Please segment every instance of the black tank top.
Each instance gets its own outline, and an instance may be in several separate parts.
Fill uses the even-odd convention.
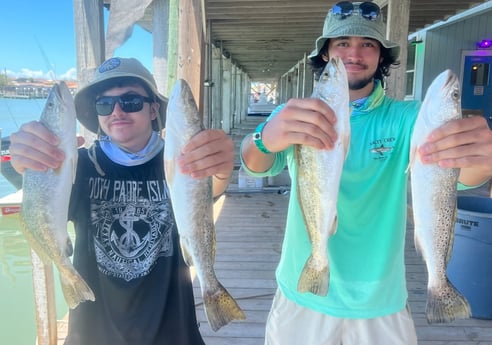
[[[95,293],[96,302],[84,302],[69,313],[69,331],[65,344],[70,345],[158,345],[200,345],[204,343],[198,330],[191,279],[188,268],[182,258],[177,231],[164,175],[162,152],[146,163],[136,166],[122,166],[113,162],[105,155],[96,141],[91,151],[104,175],[98,172],[86,149],[79,149],[79,156],[76,180],[72,191],[69,215],[74,224],[76,236],[73,264]]]

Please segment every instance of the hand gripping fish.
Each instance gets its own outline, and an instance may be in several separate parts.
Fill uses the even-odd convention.
[[[69,307],[74,309],[81,301],[94,300],[94,296],[92,291],[73,266],[70,259],[73,249],[67,230],[69,198],[75,176],[75,172],[77,157],[76,124],[75,112],[72,95],[64,82],[54,85],[50,92],[39,121],[60,138],[59,148],[65,152],[65,160],[59,169],[52,169],[42,172],[26,169],[23,175],[23,197],[20,216],[23,232],[31,248],[36,315],[38,326],[38,344],[56,344],[56,316],[54,296],[53,262],[58,269],[64,297]]]
[[[312,248],[311,254],[305,265],[298,282],[298,292],[310,292],[317,295],[324,296],[328,293],[329,279],[328,240],[337,230],[337,203],[340,179],[344,162],[349,150],[350,136],[350,117],[348,83],[346,72],[342,61],[337,57],[329,61],[315,87],[312,97],[320,98],[332,108],[337,118],[335,129],[338,135],[333,150],[320,150],[306,145],[295,145],[295,158],[298,166],[297,187],[298,197],[302,213]]]
[[[213,219],[213,206],[212,183],[211,177],[196,179],[180,172],[176,159],[181,155],[183,147],[187,144],[192,137],[204,129],[196,104],[189,86],[184,80],[177,80],[171,92],[167,109],[164,161],[166,179],[169,189],[184,258],[188,265],[194,265],[200,283],[206,315],[211,328],[216,331],[233,320],[245,320],[245,315],[236,302],[218,280],[214,271],[215,251],[215,227]]]
[[[417,151],[420,146],[425,143],[431,131],[451,120],[461,118],[460,87],[458,78],[451,70],[445,70],[431,84],[426,94],[416,121],[411,142],[410,164],[411,174],[412,208],[413,206],[415,246],[422,255],[426,263],[428,274],[428,278],[426,316],[429,323],[440,323],[449,322],[457,318],[469,318],[471,313],[470,307],[467,301],[452,285],[447,278],[446,269],[453,248],[457,195],[457,183],[460,169],[450,168],[442,168],[435,164],[422,164]]]

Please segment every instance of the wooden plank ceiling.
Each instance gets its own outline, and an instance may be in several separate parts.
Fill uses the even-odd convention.
[[[286,72],[314,48],[314,43],[317,37],[321,34],[325,15],[332,6],[339,1],[311,0],[205,0],[206,18],[210,20],[212,41],[234,60],[253,80],[261,80],[276,79]],[[409,33],[411,33],[487,1],[447,0],[411,0],[409,27]]]
[[[328,11],[338,0],[202,0],[205,5],[205,19],[210,30],[210,37],[215,46],[222,48],[224,55],[230,58],[255,81],[267,81],[276,80],[294,66],[305,54],[309,54],[313,50],[315,40],[321,33],[325,16]],[[491,0],[410,0],[409,34]],[[151,32],[151,9],[139,23],[143,27]],[[379,4],[387,4],[388,0],[374,0]],[[387,6],[383,6],[383,12],[386,19]],[[105,4],[111,3],[105,0]]]

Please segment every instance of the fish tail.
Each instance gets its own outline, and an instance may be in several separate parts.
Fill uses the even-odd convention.
[[[74,269],[70,275],[64,274],[60,274],[60,281],[64,297],[70,309],[73,309],[78,306],[79,303],[90,300],[91,301],[95,300],[94,294],[92,290],[81,276]]]
[[[223,286],[219,282],[219,288],[215,291],[205,291],[203,296],[206,315],[209,323],[213,331],[216,331],[230,322],[234,320],[242,320],[246,319],[245,314],[234,299]]]
[[[428,294],[426,312],[427,320],[429,324],[436,323],[445,323],[450,322],[456,319],[460,319],[469,318],[471,315],[471,309],[469,304],[465,297],[461,295],[451,283],[447,279],[447,282],[442,289],[429,289]]]
[[[316,295],[322,296],[326,296],[328,292],[329,284],[329,271],[327,265],[319,269],[318,269],[313,256],[311,255],[307,261],[300,276],[298,283],[298,291],[302,293],[306,292],[310,292]]]

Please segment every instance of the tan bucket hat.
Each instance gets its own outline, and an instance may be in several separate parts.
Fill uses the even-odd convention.
[[[342,1],[334,6],[328,13],[325,19],[322,36],[318,37],[315,44],[315,48],[308,57],[311,59],[318,56],[327,39],[347,36],[366,37],[374,39],[380,42],[384,47],[389,49],[391,57],[397,60],[400,53],[400,46],[396,43],[385,39],[386,26],[383,20],[383,16],[378,6],[371,2],[356,2]],[[377,14],[374,12],[367,16],[363,15],[362,10],[365,8],[377,9]],[[351,4],[353,8],[352,13],[348,14],[344,14],[342,8],[351,8]]]
[[[97,68],[94,76],[89,83],[77,91],[74,97],[77,118],[83,126],[94,133],[98,132],[99,125],[95,103],[95,98],[106,81],[117,78],[133,77],[141,80],[156,97],[156,99],[160,104],[159,112],[161,125],[165,124],[166,111],[168,100],[162,95],[158,91],[155,80],[151,73],[136,58],[124,58],[114,57],[105,61]],[[159,126],[155,123],[153,126],[155,130],[160,130]]]

